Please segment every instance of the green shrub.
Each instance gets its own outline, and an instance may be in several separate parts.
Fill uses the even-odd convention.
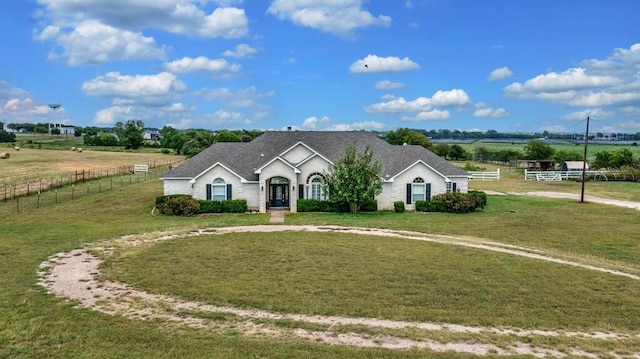
[[[244,213],[248,211],[248,206],[246,200],[242,199],[237,199],[235,200],[216,201],[208,200],[198,200],[200,206],[199,213]]]
[[[419,200],[415,202],[415,205],[416,211],[424,212],[428,212],[431,210],[429,210],[431,206],[430,204],[431,202],[424,200]]]
[[[433,196],[432,201],[440,201],[444,204],[445,212],[454,213],[469,213],[474,211],[483,204],[481,195],[476,194],[453,192],[451,193],[445,193]]]
[[[178,197],[171,197],[166,199],[160,208],[161,213],[166,214],[172,214],[178,216],[191,216],[199,212],[200,205],[197,200],[196,200],[190,196],[182,196]]]
[[[200,202],[200,208],[199,213],[225,213],[227,209],[225,201],[198,200],[199,204]]]
[[[468,191],[469,195],[474,199],[476,208],[484,209],[487,203],[487,196],[485,192],[479,191]]]
[[[376,212],[377,210],[377,200],[373,199],[369,200],[368,200],[363,203],[360,210],[362,212]],[[347,208],[347,212],[351,212],[348,210]]]
[[[235,199],[231,200],[223,201],[226,202],[227,212],[232,213],[244,213],[248,211],[248,208],[247,201],[243,199]]]
[[[161,208],[166,201],[167,200],[171,198],[190,197],[192,196],[185,194],[174,194],[170,195],[156,196],[155,205],[159,210],[163,210]]]
[[[431,200],[429,203],[429,212],[446,212],[446,206],[444,202],[444,201],[436,199],[435,200]]]
[[[397,213],[404,213],[405,211],[405,206],[403,201],[395,201],[394,204],[394,211]]]
[[[339,212],[339,205],[327,201],[308,199],[298,199],[297,202],[298,209],[297,207],[298,212]]]

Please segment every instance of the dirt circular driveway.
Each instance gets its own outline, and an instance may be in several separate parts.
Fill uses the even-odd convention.
[[[436,235],[414,232],[380,229],[331,226],[307,226],[265,225],[263,226],[208,228],[190,232],[163,232],[124,236],[116,240],[88,245],[84,248],[54,255],[40,265],[40,284],[53,294],[76,302],[81,306],[112,315],[119,315],[136,320],[160,320],[172,325],[202,328],[223,335],[233,332],[249,336],[259,336],[284,339],[293,337],[303,340],[330,345],[341,345],[396,349],[424,348],[437,352],[449,351],[479,355],[532,355],[536,357],[564,357],[568,356],[630,358],[640,358],[640,352],[620,355],[614,352],[594,353],[586,346],[567,347],[566,344],[537,346],[524,337],[552,337],[581,338],[586,341],[623,341],[640,339],[640,334],[604,332],[584,332],[469,326],[443,323],[413,322],[364,318],[275,313],[266,311],[220,306],[181,300],[140,290],[119,282],[98,280],[99,267],[103,260],[117,251],[132,246],[151,245],[156,242],[203,235],[249,232],[269,232],[286,231],[350,233],[404,238],[462,246],[520,256],[598,271],[640,280],[640,276],[611,269],[557,258],[543,254],[538,250],[472,238]],[[286,328],[273,324],[280,319],[302,324]],[[212,320],[200,313],[216,313],[226,320]],[[347,325],[370,328],[365,331],[344,330]],[[498,338],[491,340],[465,339],[465,335]],[[406,328],[415,334],[409,337],[398,333]]]

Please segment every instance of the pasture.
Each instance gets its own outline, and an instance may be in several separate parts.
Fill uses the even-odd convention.
[[[159,152],[119,152],[97,151],[90,149],[85,149],[81,152],[73,151],[69,148],[59,149],[20,148],[19,152],[8,148],[11,157],[7,160],[0,160],[0,171],[2,175],[0,179],[0,187],[23,184],[29,181],[35,183],[43,179],[49,180],[55,179],[62,183],[74,181],[68,177],[74,175],[76,171],[99,173],[107,176],[107,169],[112,174],[124,167],[131,169],[133,164],[155,164],[160,165],[170,161],[176,162],[182,160],[182,157],[166,155]]]
[[[506,253],[454,245],[446,241],[511,248],[590,266],[640,275],[639,211],[575,201],[511,195],[490,197],[486,210],[467,215],[381,212],[369,214],[287,214],[285,225],[336,225],[444,235],[442,243],[364,234],[299,232],[204,234],[192,238],[186,235],[200,228],[269,225],[268,214],[218,215],[183,218],[151,214],[154,198],[162,192],[161,180],[153,179],[55,205],[49,205],[20,214],[8,212],[0,218],[0,357],[172,358],[179,357],[234,358],[472,358],[472,353],[426,349],[388,349],[375,347],[391,338],[425,344],[436,342],[445,347],[458,343],[490,345],[488,356],[522,357],[527,354],[509,351],[515,343],[554,356],[638,357],[640,350],[640,280]],[[182,233],[175,240],[122,247],[102,264],[100,278],[121,281],[139,289],[184,300],[244,309],[308,315],[319,315],[458,325],[470,331],[380,327],[361,324],[324,324],[301,319],[245,318],[227,311],[211,312],[199,309],[173,310],[169,302],[157,302],[158,310],[205,325],[191,326],[149,315],[136,318],[101,313],[47,293],[38,283],[38,266],[54,253],[70,251],[87,243],[96,248],[121,241],[123,236],[133,242],[165,233]],[[510,191],[533,190],[579,190],[579,183],[523,183],[514,176],[498,182],[471,182],[471,188]],[[588,183],[588,190],[604,196],[624,196],[625,192],[638,193],[638,184]],[[326,344],[317,333],[330,333],[327,340],[352,335],[367,341],[374,347]],[[300,338],[299,332],[316,333],[317,337]],[[144,310],[146,301],[132,303]]]

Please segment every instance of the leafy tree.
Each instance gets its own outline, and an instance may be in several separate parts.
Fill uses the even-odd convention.
[[[16,137],[14,133],[7,132],[0,128],[0,142],[16,142]]]
[[[634,166],[635,162],[633,154],[629,149],[625,148],[621,148],[613,152],[611,156],[611,167],[616,168],[621,168],[627,166]]]
[[[181,154],[182,149],[187,139],[184,133],[180,131],[169,126],[164,126],[160,131],[161,135],[161,139],[160,143],[161,147],[173,149],[177,154]]]
[[[437,155],[446,159],[449,154],[450,148],[449,144],[443,143],[438,143],[434,145],[433,146],[432,151]]]
[[[467,159],[468,156],[466,151],[460,145],[454,144],[455,145],[451,145],[449,152],[449,158],[453,160],[460,160]]]
[[[538,160],[546,160],[551,159],[554,154],[555,150],[549,145],[540,140],[533,139],[524,147],[525,155],[527,159]]]
[[[127,149],[138,149],[143,145],[144,141],[144,123],[140,120],[129,120],[125,123],[117,122],[114,129],[119,139],[121,144]]]
[[[498,161],[503,163],[507,163],[513,160],[517,160],[522,157],[522,153],[520,151],[513,149],[503,149],[496,151],[493,155],[493,160]]]
[[[50,132],[52,136],[53,135],[59,136],[61,133],[61,132],[59,128],[52,128]]]
[[[557,163],[562,163],[566,161],[582,161],[584,156],[581,153],[573,151],[561,150],[557,150],[554,154],[552,159]]]
[[[591,168],[595,169],[612,168],[611,161],[612,163],[611,158],[612,156],[610,152],[605,151],[602,151],[595,153],[595,159],[593,163],[592,164]]]
[[[389,144],[396,145],[401,145],[405,144],[410,145],[419,145],[425,148],[430,149],[432,145],[428,138],[423,134],[414,130],[406,128],[400,128],[395,131],[388,131],[386,140]]]
[[[215,140],[217,142],[242,142],[242,136],[238,134],[231,131],[222,131],[217,134],[216,133]]]
[[[379,175],[381,168],[381,164],[373,158],[373,151],[367,146],[363,153],[358,153],[355,146],[348,146],[341,158],[331,165],[325,177],[325,181],[328,191],[329,201],[340,204],[348,204],[351,213],[356,214],[364,203],[375,198],[382,190],[382,181]]]
[[[37,133],[42,134],[43,136],[48,133],[48,128],[45,126],[41,126],[39,125],[34,127],[34,132]]]
[[[487,148],[483,146],[482,146],[475,148],[474,155],[474,159],[479,162],[487,162],[493,160],[493,155],[491,151]]]

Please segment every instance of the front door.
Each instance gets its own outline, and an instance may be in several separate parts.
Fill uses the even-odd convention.
[[[289,199],[288,184],[271,184],[270,187],[270,201],[274,207],[289,207]]]

